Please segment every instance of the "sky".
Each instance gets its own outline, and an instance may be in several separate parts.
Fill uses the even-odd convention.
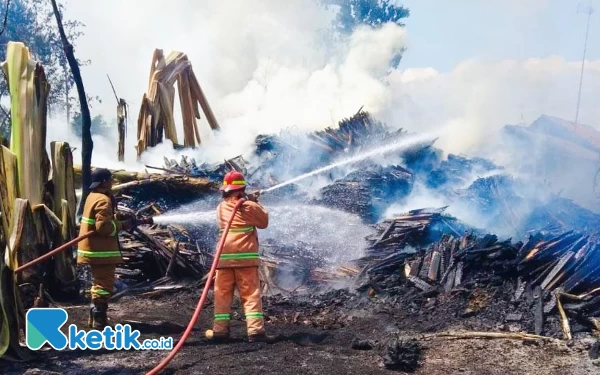
[[[443,134],[437,145],[448,152],[470,153],[506,124],[529,124],[544,113],[572,120],[575,112],[587,15],[577,12],[577,2],[570,0],[456,0],[452,1],[416,0],[401,1],[412,11],[404,29],[391,24],[377,30],[359,28],[343,43],[333,46],[323,44],[322,31],[329,27],[334,15],[310,0],[242,0],[216,1],[178,0],[105,0],[101,2],[71,0],[66,3],[66,17],[79,20],[87,25],[84,36],[78,40],[75,52],[79,59],[90,59],[93,64],[82,69],[84,83],[89,93],[103,97],[103,104],[94,104],[92,114],[102,114],[109,119],[116,118],[116,103],[106,75],[110,75],[118,94],[131,104],[125,167],[134,168],[149,164],[162,165],[162,156],[179,157],[167,144],[136,161],[134,149],[137,116],[143,93],[147,89],[151,58],[155,48],[186,52],[222,128],[215,136],[201,120],[202,147],[190,153],[198,160],[219,161],[250,151],[255,135],[290,130],[311,131],[334,125],[341,119],[352,115],[362,106],[388,125],[416,132],[439,132]],[[600,107],[596,102],[600,92],[600,17],[592,14],[579,121],[600,128]],[[95,154],[92,163],[118,168],[115,140],[97,138],[96,146],[108,152]],[[60,116],[52,120],[49,141],[73,138]],[[407,48],[398,69],[389,70],[389,59],[402,48]]]
[[[400,2],[410,9],[411,15],[406,21],[409,38],[408,49],[403,62],[404,67],[432,67],[445,72],[449,71],[462,61],[471,58],[479,58],[489,60],[517,59],[521,60],[533,57],[546,57],[557,55],[571,61],[582,60],[583,50],[588,16],[585,12],[591,1],[565,0],[492,0],[483,2],[476,0],[456,0],[451,2],[453,6],[441,5],[445,1],[435,0],[406,0]],[[600,17],[592,12],[586,57],[590,59],[600,59]],[[591,2],[593,8],[595,3]]]

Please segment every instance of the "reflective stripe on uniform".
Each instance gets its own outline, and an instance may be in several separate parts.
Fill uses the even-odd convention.
[[[229,229],[229,233],[236,233],[251,232],[254,230],[254,226],[250,226],[246,227],[232,228]],[[223,229],[220,229],[219,233],[223,233]]]
[[[214,320],[217,321],[221,321],[230,320],[231,318],[230,314],[226,313],[227,314],[215,314],[214,316]]]
[[[84,257],[93,258],[97,258],[116,257],[121,256],[121,253],[118,251],[93,251],[77,250],[78,254],[79,255]]]
[[[230,253],[228,254],[221,254],[220,259],[221,260],[240,260],[255,259],[259,259],[260,257],[258,253]]]
[[[261,312],[248,312],[250,313],[245,313],[245,317],[248,318],[255,319],[259,319],[264,318],[264,314]]]
[[[91,290],[92,293],[100,295],[111,295],[112,293],[105,290],[101,288],[97,287],[92,287]]]
[[[91,219],[92,218],[82,217],[81,219],[81,223],[85,223],[89,225],[93,225],[95,224],[95,220]]]
[[[111,222],[113,226],[113,232],[109,235],[111,236],[115,236],[117,232],[117,228],[115,220],[112,220]]]

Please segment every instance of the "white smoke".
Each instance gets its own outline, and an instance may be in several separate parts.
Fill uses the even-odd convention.
[[[178,158],[181,153],[173,151],[168,142],[145,154],[140,162],[136,161],[134,145],[140,101],[147,86],[150,61],[154,48],[163,48],[166,54],[175,49],[187,53],[202,86],[222,127],[220,134],[211,137],[204,119],[200,122],[204,142],[201,148],[184,152],[199,161],[218,161],[251,151],[255,135],[290,128],[307,131],[334,125],[342,118],[350,116],[362,107],[390,125],[420,132],[448,126],[454,129],[436,143],[448,152],[468,152],[487,139],[495,137],[494,132],[506,123],[529,123],[543,113],[570,119],[574,116],[580,62],[566,60],[559,56],[518,60],[489,61],[474,59],[464,61],[447,73],[430,68],[388,68],[390,58],[408,44],[406,54],[410,54],[410,29],[390,24],[379,29],[359,28],[347,39],[330,46],[324,37],[335,15],[313,1],[289,0],[207,2],[184,0],[170,2],[168,8],[159,0],[133,1],[108,0],[101,2],[73,2],[67,4],[67,16],[83,21],[87,26],[86,35],[80,39],[76,51],[78,58],[91,58],[93,65],[83,68],[83,76],[88,92],[100,95],[104,101],[92,109],[93,114],[101,113],[108,119],[115,119],[115,102],[106,74],[110,74],[119,95],[130,102],[130,118],[125,165],[116,162],[116,138],[107,140],[95,139],[94,165],[141,169],[144,164],[163,166],[163,156]],[[579,121],[597,126],[600,109],[594,102],[600,86],[600,60],[587,62]],[[50,123],[49,139],[69,138],[64,124]]]

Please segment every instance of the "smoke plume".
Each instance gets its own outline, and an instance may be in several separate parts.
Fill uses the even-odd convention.
[[[119,95],[130,103],[130,122],[124,167],[140,169],[144,163],[162,165],[162,156],[178,157],[166,144],[147,154],[138,164],[134,148],[137,115],[142,95],[147,88],[150,58],[154,49],[177,50],[187,53],[223,129],[221,133],[211,136],[204,118],[200,123],[204,142],[201,149],[185,152],[203,161],[217,161],[249,151],[255,135],[291,128],[308,131],[334,125],[342,118],[353,114],[361,106],[386,123],[414,131],[425,131],[448,125],[454,130],[437,143],[448,152],[470,152],[507,123],[529,123],[543,113],[569,118],[573,117],[580,64],[557,56],[519,60],[489,61],[474,59],[464,61],[446,73],[430,68],[405,68],[401,62],[397,69],[389,69],[390,58],[407,45],[410,54],[410,30],[391,24],[375,29],[360,27],[348,38],[337,38],[335,43],[328,37],[335,10],[326,10],[315,1],[289,0],[283,4],[277,0],[212,2],[174,1],[167,7],[158,0],[121,2],[110,0],[101,3],[68,3],[67,12],[70,17],[82,20],[88,27],[76,51],[79,58],[91,58],[93,65],[83,68],[84,81],[89,92],[100,95],[104,100],[91,111],[102,114],[109,120],[115,118],[115,105],[106,74],[110,74]],[[581,113],[581,122],[595,125],[600,111],[593,101],[600,82],[600,61],[588,61]],[[94,165],[117,166],[115,139],[102,140],[97,137]],[[61,118],[51,123],[50,140],[69,138]],[[111,46],[109,51],[97,45]]]

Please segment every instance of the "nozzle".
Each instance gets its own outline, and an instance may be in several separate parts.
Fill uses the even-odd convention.
[[[138,223],[141,225],[152,225],[154,224],[153,219],[152,217],[146,217],[138,220]]]

